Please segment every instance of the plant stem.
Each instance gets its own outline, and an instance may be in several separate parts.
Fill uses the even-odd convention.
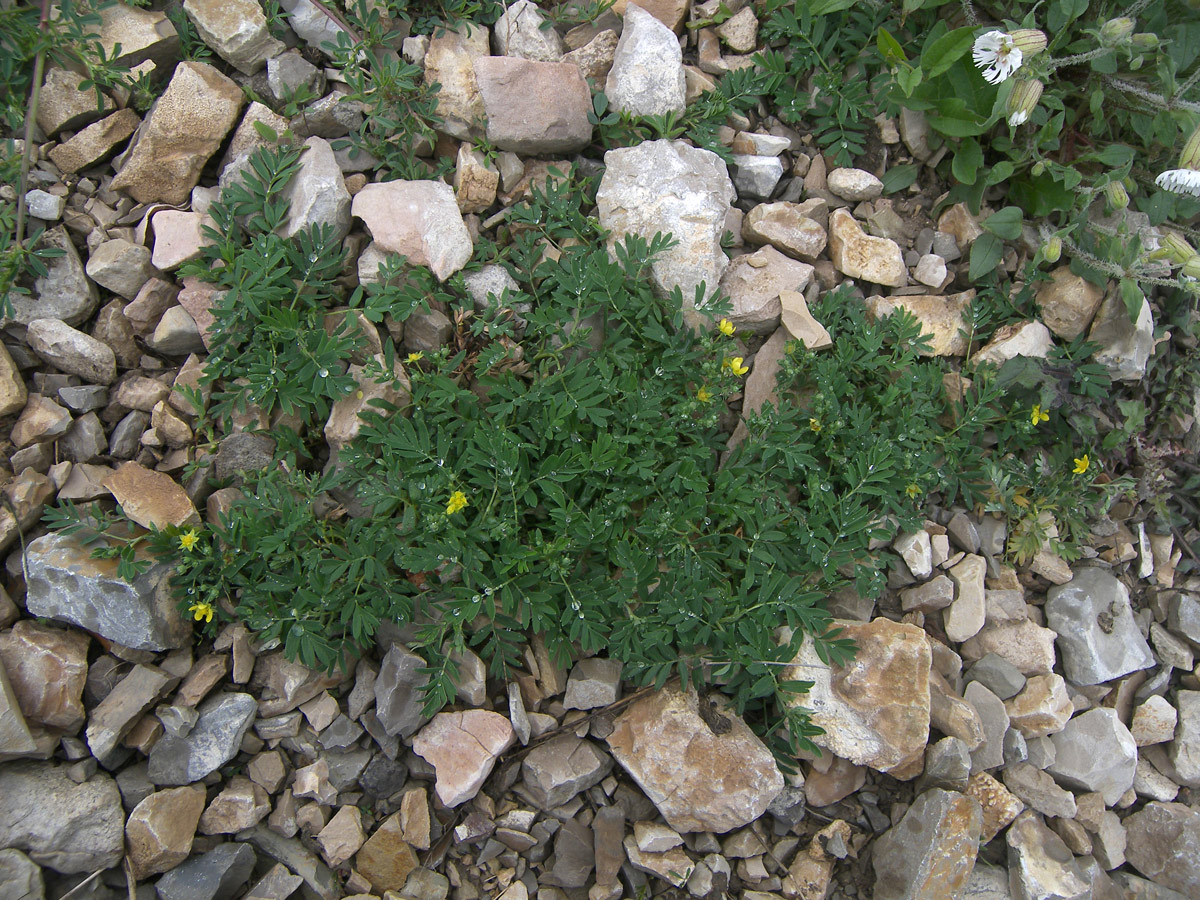
[[[15,231],[15,244],[19,249],[23,243],[25,220],[27,211],[25,198],[28,181],[28,174],[32,163],[34,130],[36,114],[38,109],[45,62],[45,44],[41,43],[35,56],[30,102],[25,121],[24,151],[22,157],[17,200],[17,215]],[[44,32],[49,19],[50,0],[41,0],[41,8],[39,22],[39,30]]]

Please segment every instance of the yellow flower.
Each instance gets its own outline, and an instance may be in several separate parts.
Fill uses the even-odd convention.
[[[1089,455],[1085,453],[1082,457],[1073,459],[1075,464],[1073,471],[1074,474],[1083,474],[1088,471],[1090,464]]]
[[[921,495],[921,489],[917,483],[910,483],[905,490],[906,495],[911,499],[915,499]]]
[[[1041,406],[1036,404],[1032,407],[1031,414],[1031,421],[1033,426],[1037,426],[1041,422],[1048,421],[1049,418],[1048,413],[1044,412]]]
[[[195,530],[192,529],[179,536],[179,544],[181,549],[185,551],[192,551],[199,541],[199,537]]]
[[[408,354],[406,361],[409,364],[413,364],[423,358],[424,354],[421,350],[416,352],[412,352]]]
[[[211,604],[204,602],[199,602],[189,606],[189,612],[193,612],[195,621],[203,621],[210,624],[214,615],[214,609]]]
[[[734,333],[735,329],[732,323],[727,318],[722,318],[718,324],[718,328],[721,334],[727,337],[731,337]]]
[[[446,507],[446,514],[451,515],[465,508],[468,504],[468,500],[465,494],[461,491],[454,491],[451,496]]]
[[[696,392],[696,398],[703,403],[707,403],[711,401],[712,395],[706,388],[702,387]]]
[[[722,367],[731,371],[734,375],[741,376],[746,374],[749,370],[748,366],[743,365],[743,357],[735,357],[731,358],[726,358],[723,362]]]
[[[820,433],[823,426],[819,419],[810,416],[809,423],[810,429],[815,433]]]

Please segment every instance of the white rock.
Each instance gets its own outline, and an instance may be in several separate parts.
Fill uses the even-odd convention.
[[[77,375],[91,383],[108,384],[115,380],[117,372],[115,354],[107,345],[57,319],[36,319],[28,325],[27,340],[32,350],[44,360],[64,372]]]
[[[340,241],[349,233],[351,222],[351,198],[329,142],[319,137],[310,137],[304,142],[305,152],[300,156],[299,168],[283,195],[289,206],[288,218],[280,227],[280,234],[286,238],[292,238],[315,225],[330,226],[334,241]]]
[[[528,0],[515,0],[497,20],[492,31],[493,46],[497,55],[520,57],[537,61],[550,62],[559,61],[564,55],[563,42],[553,27],[542,28],[545,18],[536,5]]]
[[[783,165],[778,156],[734,155],[733,183],[740,197],[763,200],[769,198],[783,174]]]
[[[940,288],[946,280],[948,272],[945,259],[934,254],[926,254],[919,259],[913,271],[914,278],[919,282],[933,288]]]
[[[606,81],[605,92],[614,111],[627,111],[635,115],[663,115],[672,111],[682,112],[686,105],[686,82],[679,43],[672,31],[656,18],[633,3],[629,3],[626,9],[622,34],[618,43],[612,67]]]
[[[894,287],[905,287],[908,282],[908,272],[899,246],[892,240],[866,235],[850,213],[841,208],[831,213],[829,230],[830,254],[836,268],[845,275],[878,284]]]
[[[864,170],[855,168],[836,168],[827,175],[828,190],[845,200],[856,202],[876,199],[882,195],[883,187],[882,181],[874,175]]]
[[[1039,321],[1028,321],[1007,325],[999,328],[989,343],[972,358],[975,363],[991,363],[998,366],[1015,357],[1046,358],[1053,346],[1053,340],[1049,329]]]
[[[26,202],[28,214],[34,217],[47,221],[55,221],[61,218],[65,203],[64,198],[49,193],[39,189],[34,189],[26,192]]]
[[[270,35],[262,7],[254,0],[185,0],[183,7],[201,39],[226,61],[246,75],[251,75],[260,70],[267,59],[283,51],[284,45]]]
[[[439,280],[444,280],[465,265],[473,251],[473,245],[451,187],[441,182],[425,181],[393,181],[366,185],[352,200],[352,215],[362,218],[380,251],[403,254],[409,263],[428,266]]]

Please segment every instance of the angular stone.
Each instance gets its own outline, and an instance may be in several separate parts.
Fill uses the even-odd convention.
[[[1041,311],[1041,319],[1051,332],[1067,341],[1073,341],[1089,327],[1104,298],[1104,289],[1079,276],[1072,273],[1069,265],[1062,265],[1050,272],[1050,281],[1040,284],[1035,299]]]
[[[965,743],[970,751],[976,750],[984,741],[986,736],[981,718],[973,706],[958,695],[940,672],[934,667],[930,672],[930,724],[944,734],[958,738]]]
[[[831,347],[833,342],[829,332],[811,315],[804,295],[796,291],[782,290],[779,295],[781,307],[781,322],[788,335],[794,340],[798,340],[808,349],[813,351]],[[758,357],[754,363],[758,365]]]
[[[214,68],[203,63],[185,61],[178,64],[166,90],[155,104],[139,132],[132,150],[111,185],[114,190],[124,190],[141,203],[162,202],[175,205],[186,202],[205,164],[218,148],[235,123],[244,99],[237,85]]]
[[[1179,690],[1176,696],[1176,704],[1178,712],[1178,722],[1174,740],[1170,749],[1170,759],[1175,768],[1176,779],[1189,786],[1200,786],[1200,691],[1191,691]]]
[[[811,721],[826,732],[813,738],[816,744],[845,759],[906,780],[918,774],[929,732],[929,676],[932,652],[925,633],[914,626],[878,618],[869,623],[835,620],[845,636],[857,642],[858,654],[850,665],[831,667],[821,662],[811,638],[807,638],[792,668],[783,669],[786,678],[814,682],[808,694],[794,702],[812,710]]]
[[[328,56],[333,55],[330,46],[337,47],[339,43],[339,35],[350,35],[339,23],[322,11],[321,7],[309,0],[282,0],[281,5],[288,14],[288,22],[293,31],[310,47]],[[355,39],[349,38],[352,45]]]
[[[595,860],[594,851],[594,837],[592,829],[572,818],[563,823],[555,835],[554,848],[554,864],[549,874],[543,877],[546,883],[569,889],[585,887],[591,878]]]
[[[202,40],[222,58],[246,75],[252,75],[262,68],[268,58],[282,52],[284,46],[270,34],[262,7],[253,0],[184,0],[184,10]]]
[[[324,226],[331,234],[334,241],[341,241],[351,229],[351,198],[330,144],[321,137],[309,137],[304,143],[305,150],[300,159],[298,170],[281,196],[288,204],[288,216],[278,231],[284,238],[292,238],[317,226]]]
[[[253,826],[263,819],[271,810],[270,800],[265,790],[245,776],[237,775],[230,780],[208,806],[199,820],[199,833],[208,835],[223,834],[235,834]]]
[[[100,8],[99,41],[109,61],[116,66],[135,67],[142,62],[150,61],[161,71],[169,70],[180,57],[180,40],[172,23],[164,12],[136,8],[120,2]]]
[[[87,634],[50,627],[28,619],[17,622],[10,631],[0,632],[0,659],[21,715],[30,721],[69,733],[75,733],[85,720],[82,696],[88,669],[87,657],[90,644]]]
[[[193,857],[165,874],[155,885],[160,900],[232,900],[251,876],[256,860],[256,854],[248,844],[223,843],[202,855]]]
[[[65,174],[73,174],[104,160],[114,152],[119,145],[133,135],[142,121],[133,109],[121,109],[77,132],[69,139],[52,148],[49,152],[50,159]]]
[[[972,775],[964,793],[978,802],[982,812],[982,825],[980,835],[980,844],[987,844],[1004,828],[1008,826],[1025,807],[1023,802],[992,776],[983,772]]]
[[[954,584],[946,575],[939,575],[929,581],[899,591],[903,612],[919,611],[923,613],[933,613],[948,606],[954,601]]]
[[[1006,660],[1025,675],[1050,674],[1055,662],[1054,642],[1056,633],[1027,619],[1019,622],[988,624],[975,636],[962,644],[961,651],[964,658],[973,661],[992,653]]]
[[[93,755],[103,764],[108,766],[119,746],[119,742],[127,735],[144,713],[178,683],[179,679],[153,665],[138,664],[91,712],[86,733],[88,745]]]
[[[1174,738],[1178,717],[1177,711],[1163,696],[1153,695],[1134,710],[1130,731],[1138,747],[1162,743]]]
[[[825,772],[813,766],[808,773],[804,785],[804,794],[809,805],[815,807],[824,807],[840,801],[861,789],[866,781],[867,770],[865,766],[859,766],[839,757],[832,757]]]
[[[72,419],[69,412],[49,398],[38,394],[29,395],[24,408],[11,430],[10,439],[14,447],[24,448],[60,438],[67,434],[72,425]],[[42,464],[37,468],[45,468],[47,464]]]
[[[45,260],[47,275],[35,278],[32,295],[13,294],[10,298],[13,309],[13,321],[26,325],[38,318],[58,318],[70,324],[78,324],[90,317],[97,307],[99,299],[95,284],[87,277],[84,265],[65,228],[60,226],[44,231],[36,247],[61,251],[61,255]]]
[[[607,741],[615,758],[635,780],[675,830],[682,832],[701,831],[726,832],[759,818],[783,788],[783,780],[771,754],[740,717],[728,712],[718,712],[721,722],[729,721],[729,728],[718,735],[699,714],[699,699],[695,693],[661,690],[632,703],[616,720]]]
[[[36,123],[48,137],[54,137],[61,130],[76,130],[112,112],[114,105],[110,98],[93,87],[83,88],[84,77],[76,72],[52,66],[47,73],[42,87],[36,112]]]
[[[692,861],[683,848],[677,848],[661,853],[646,853],[638,849],[635,839],[630,835],[624,838],[625,851],[630,864],[636,869],[652,874],[678,887],[683,887],[693,867]]]
[[[28,399],[28,392],[20,373],[8,352],[0,344],[0,416],[9,416],[20,411],[25,406]]]
[[[997,330],[990,341],[973,358],[974,364],[989,363],[999,366],[1008,360],[1018,357],[1046,358],[1054,344],[1049,331],[1042,323],[1035,321],[1027,321],[1003,326]]]
[[[1013,665],[1003,658],[994,654],[988,654],[971,666],[965,675],[968,679],[980,682],[1002,700],[1007,700],[1017,695],[1025,687],[1026,679]]]
[[[337,867],[352,857],[363,845],[365,838],[362,828],[360,809],[353,806],[342,806],[316,837],[316,841],[321,847],[323,857],[330,866]]]
[[[994,768],[1003,764],[1003,738],[1009,727],[1009,720],[1004,703],[981,683],[972,681],[968,684],[964,692],[964,698],[976,711],[982,725],[984,736],[983,743],[972,752],[972,771],[976,772]]]
[[[1154,338],[1155,323],[1149,302],[1143,296],[1137,318],[1132,323],[1120,290],[1112,289],[1107,293],[1088,334],[1088,341],[1101,347],[1093,355],[1093,360],[1106,368],[1110,377],[1116,381],[1136,381],[1143,377],[1155,345]]]
[[[121,505],[126,516],[143,527],[161,529],[171,526],[198,526],[200,522],[199,516],[184,490],[168,475],[150,470],[136,463],[129,462],[124,464],[106,480],[105,485]]]
[[[970,752],[966,744],[960,738],[947,737],[926,747],[924,772],[916,784],[918,792],[934,787],[954,791],[964,791],[968,785],[971,771],[971,763]]]
[[[1014,889],[1014,896],[1020,900],[1091,900],[1092,892],[1090,884],[1084,880],[1071,852],[1059,836],[1049,829],[1033,811],[1025,810],[1010,826],[1006,836],[1010,881]]]
[[[1003,779],[1008,789],[1016,796],[1031,807],[1046,816],[1061,818],[1073,818],[1076,813],[1076,802],[1072,793],[1059,786],[1049,774],[1027,763],[1017,763],[1006,768],[1003,774]]]
[[[304,883],[304,879],[297,875],[292,874],[283,864],[276,863],[250,890],[242,900],[286,900]]]
[[[205,805],[205,792],[203,787],[194,785],[168,789],[150,794],[138,803],[131,812],[125,826],[125,837],[128,857],[135,877],[140,880],[169,870],[184,861],[190,854],[194,835]]]
[[[1127,835],[1126,858],[1137,870],[1160,885],[1187,897],[1200,896],[1200,813],[1180,803],[1149,802],[1142,810],[1124,820]]]
[[[874,296],[867,299],[868,313],[875,318],[890,316],[897,308],[903,308],[917,318],[921,325],[922,333],[930,336],[929,349],[921,352],[926,356],[963,356],[967,348],[961,329],[965,327],[964,313],[974,298],[976,292],[969,290],[961,293],[948,295],[894,295],[886,298]]]
[[[88,781],[77,783],[68,777],[66,767],[48,763],[21,760],[0,765],[0,847],[22,850],[35,862],[63,874],[88,873],[118,865],[124,853],[123,838],[124,813],[115,780],[103,773],[96,773]]]
[[[538,745],[528,752],[522,761],[521,769],[524,786],[530,798],[544,809],[552,809],[564,805],[577,794],[599,783],[612,769],[613,761],[593,743],[567,734]]]
[[[625,827],[625,816],[619,808],[610,806],[598,809],[592,825],[595,839],[594,846],[594,860],[597,885],[612,885],[616,883],[621,864],[625,861],[623,842]]]
[[[27,339],[32,350],[46,362],[64,372],[77,375],[91,383],[109,384],[117,379],[117,363],[113,351],[105,344],[57,319],[42,318],[31,321],[28,326]]]
[[[149,777],[156,785],[183,785],[199,781],[232,759],[239,751],[243,737],[253,721],[258,705],[253,695],[241,693],[218,694],[203,703],[199,710],[199,718],[190,732],[184,737],[166,734],[156,743],[149,756]]]
[[[2,660],[0,659],[0,762],[23,757],[37,755],[38,745],[30,731],[7,676]],[[4,635],[0,635],[1,642]],[[0,648],[0,657],[3,652]]]
[[[1047,594],[1045,609],[1047,625],[1057,633],[1065,676],[1075,684],[1090,685],[1110,681],[1135,671],[1152,667],[1155,663],[1154,656],[1133,618],[1128,589],[1108,571],[1093,567],[1075,569],[1074,579],[1066,584],[1051,587]]]
[[[469,140],[483,135],[486,125],[484,107],[474,69],[474,60],[489,55],[488,28],[470,24],[458,30],[445,29],[431,36],[424,62],[425,85],[438,84],[437,99],[437,114],[442,120],[440,131],[461,140]]]
[[[814,263],[825,249],[828,241],[826,230],[816,221],[803,214],[801,205],[788,202],[781,202],[759,204],[750,210],[743,221],[742,236],[748,242],[769,244],[790,256],[808,263]]]
[[[373,889],[381,895],[386,891],[400,891],[411,873],[420,865],[412,846],[404,840],[401,819],[402,813],[398,812],[387,818],[362,846],[355,859],[355,869],[368,879]]]
[[[261,853],[285,865],[304,880],[303,894],[315,896],[319,900],[340,900],[344,893],[340,881],[323,862],[307,849],[298,839],[281,836],[261,824],[238,836],[253,844]]]
[[[536,5],[528,0],[515,0],[498,18],[493,28],[492,38],[497,56],[516,57],[537,61],[552,62],[560,60],[563,55],[562,39],[542,14]]]
[[[908,282],[908,275],[899,246],[892,240],[866,235],[850,213],[839,208],[830,215],[829,244],[830,256],[838,270],[849,277],[893,287],[904,287]]]
[[[488,140],[498,148],[522,154],[541,155],[574,153],[591,142],[593,128],[587,116],[592,110],[590,92],[577,67],[567,62],[539,62],[507,56],[478,58],[474,62],[475,75],[487,119],[486,132]]]
[[[956,587],[956,598],[943,615],[946,637],[959,644],[977,634],[985,624],[985,589],[984,585],[987,563],[982,556],[970,554],[949,570],[949,575]]]
[[[498,757],[515,742],[512,726],[505,716],[485,710],[469,710],[464,712],[440,713],[413,738],[413,752],[430,762],[436,770],[436,792],[446,807],[458,806],[475,796],[492,770]]]
[[[876,840],[872,859],[876,875],[873,896],[876,900],[910,900],[921,898],[957,896],[963,889],[972,870],[978,849],[982,824],[980,805],[975,799],[958,793],[934,789],[918,796],[898,824]]]
[[[1057,780],[1069,786],[1102,793],[1108,806],[1113,806],[1132,785],[1138,757],[1136,745],[1131,735],[1112,708],[1096,708],[1076,716],[1069,721],[1063,730],[1051,736],[1055,749],[1055,762],[1046,769]]]
[[[731,262],[720,281],[721,292],[730,298],[732,309],[728,317],[735,328],[759,334],[769,334],[780,324],[782,312],[782,292],[787,291],[799,293],[810,283],[814,270],[812,266],[788,258],[771,246],[766,246],[753,253],[740,256]]]
[[[1023,690],[1004,704],[1012,725],[1026,738],[1045,737],[1062,731],[1073,712],[1073,706],[1064,679],[1056,674],[1032,676],[1028,679]]]
[[[439,280],[444,280],[464,266],[473,251],[473,245],[457,205],[452,188],[444,183],[428,181],[394,181],[369,184],[355,195],[352,202],[352,214],[362,219],[379,249],[404,256],[410,264],[428,266]]]
[[[621,681],[620,676],[622,665],[619,660],[592,657],[578,661],[573,669],[567,683],[564,705],[566,709],[593,709],[610,705],[620,698]]]
[[[784,172],[782,161],[777,156],[733,155],[733,163],[732,180],[740,198],[767,200],[772,194]]]
[[[488,209],[495,203],[501,174],[487,159],[481,151],[464,142],[458,149],[453,185],[460,210],[465,214],[482,212]]]
[[[258,656],[249,687],[258,693],[260,701],[259,716],[266,718],[279,716],[346,680],[346,674],[339,669],[330,672],[314,670],[295,660],[287,660],[281,651]]]
[[[708,327],[708,317],[696,307],[697,288],[704,283],[703,304],[713,295],[729,262],[720,244],[730,206],[735,194],[724,162],[716,154],[683,143],[660,140],[608,151],[605,155],[605,172],[597,192],[598,213],[601,226],[610,232],[609,249],[633,232],[649,242],[657,232],[670,233],[678,243],[657,257],[651,267],[651,278],[657,292],[668,296],[676,286],[681,290],[685,319],[690,328]]]
[[[408,739],[418,731],[429,719],[423,713],[423,696],[420,689],[425,680],[417,672],[426,666],[425,660],[398,644],[393,644],[384,656],[374,687],[376,702],[376,713],[388,734]]]
[[[44,880],[39,866],[32,862],[26,855],[15,849],[0,850],[0,885],[4,886],[5,893],[0,895],[6,900],[44,900],[45,896]]]
[[[633,3],[629,3],[625,11],[621,35],[605,85],[605,92],[614,111],[626,111],[634,115],[651,116],[683,111],[686,104],[686,84],[679,43],[673,32],[650,14]]]
[[[616,48],[619,42],[619,38],[616,32],[610,29],[605,29],[599,33],[587,44],[563,55],[562,61],[576,66],[584,79],[601,83],[605,81],[614,61]]]

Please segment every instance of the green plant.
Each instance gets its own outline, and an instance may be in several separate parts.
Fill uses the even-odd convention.
[[[194,26],[181,5],[171,5],[164,11],[175,29],[180,41],[181,53],[184,59],[199,62],[210,62],[213,57],[213,52],[199,35]],[[274,23],[277,19],[271,18],[268,23]]]

